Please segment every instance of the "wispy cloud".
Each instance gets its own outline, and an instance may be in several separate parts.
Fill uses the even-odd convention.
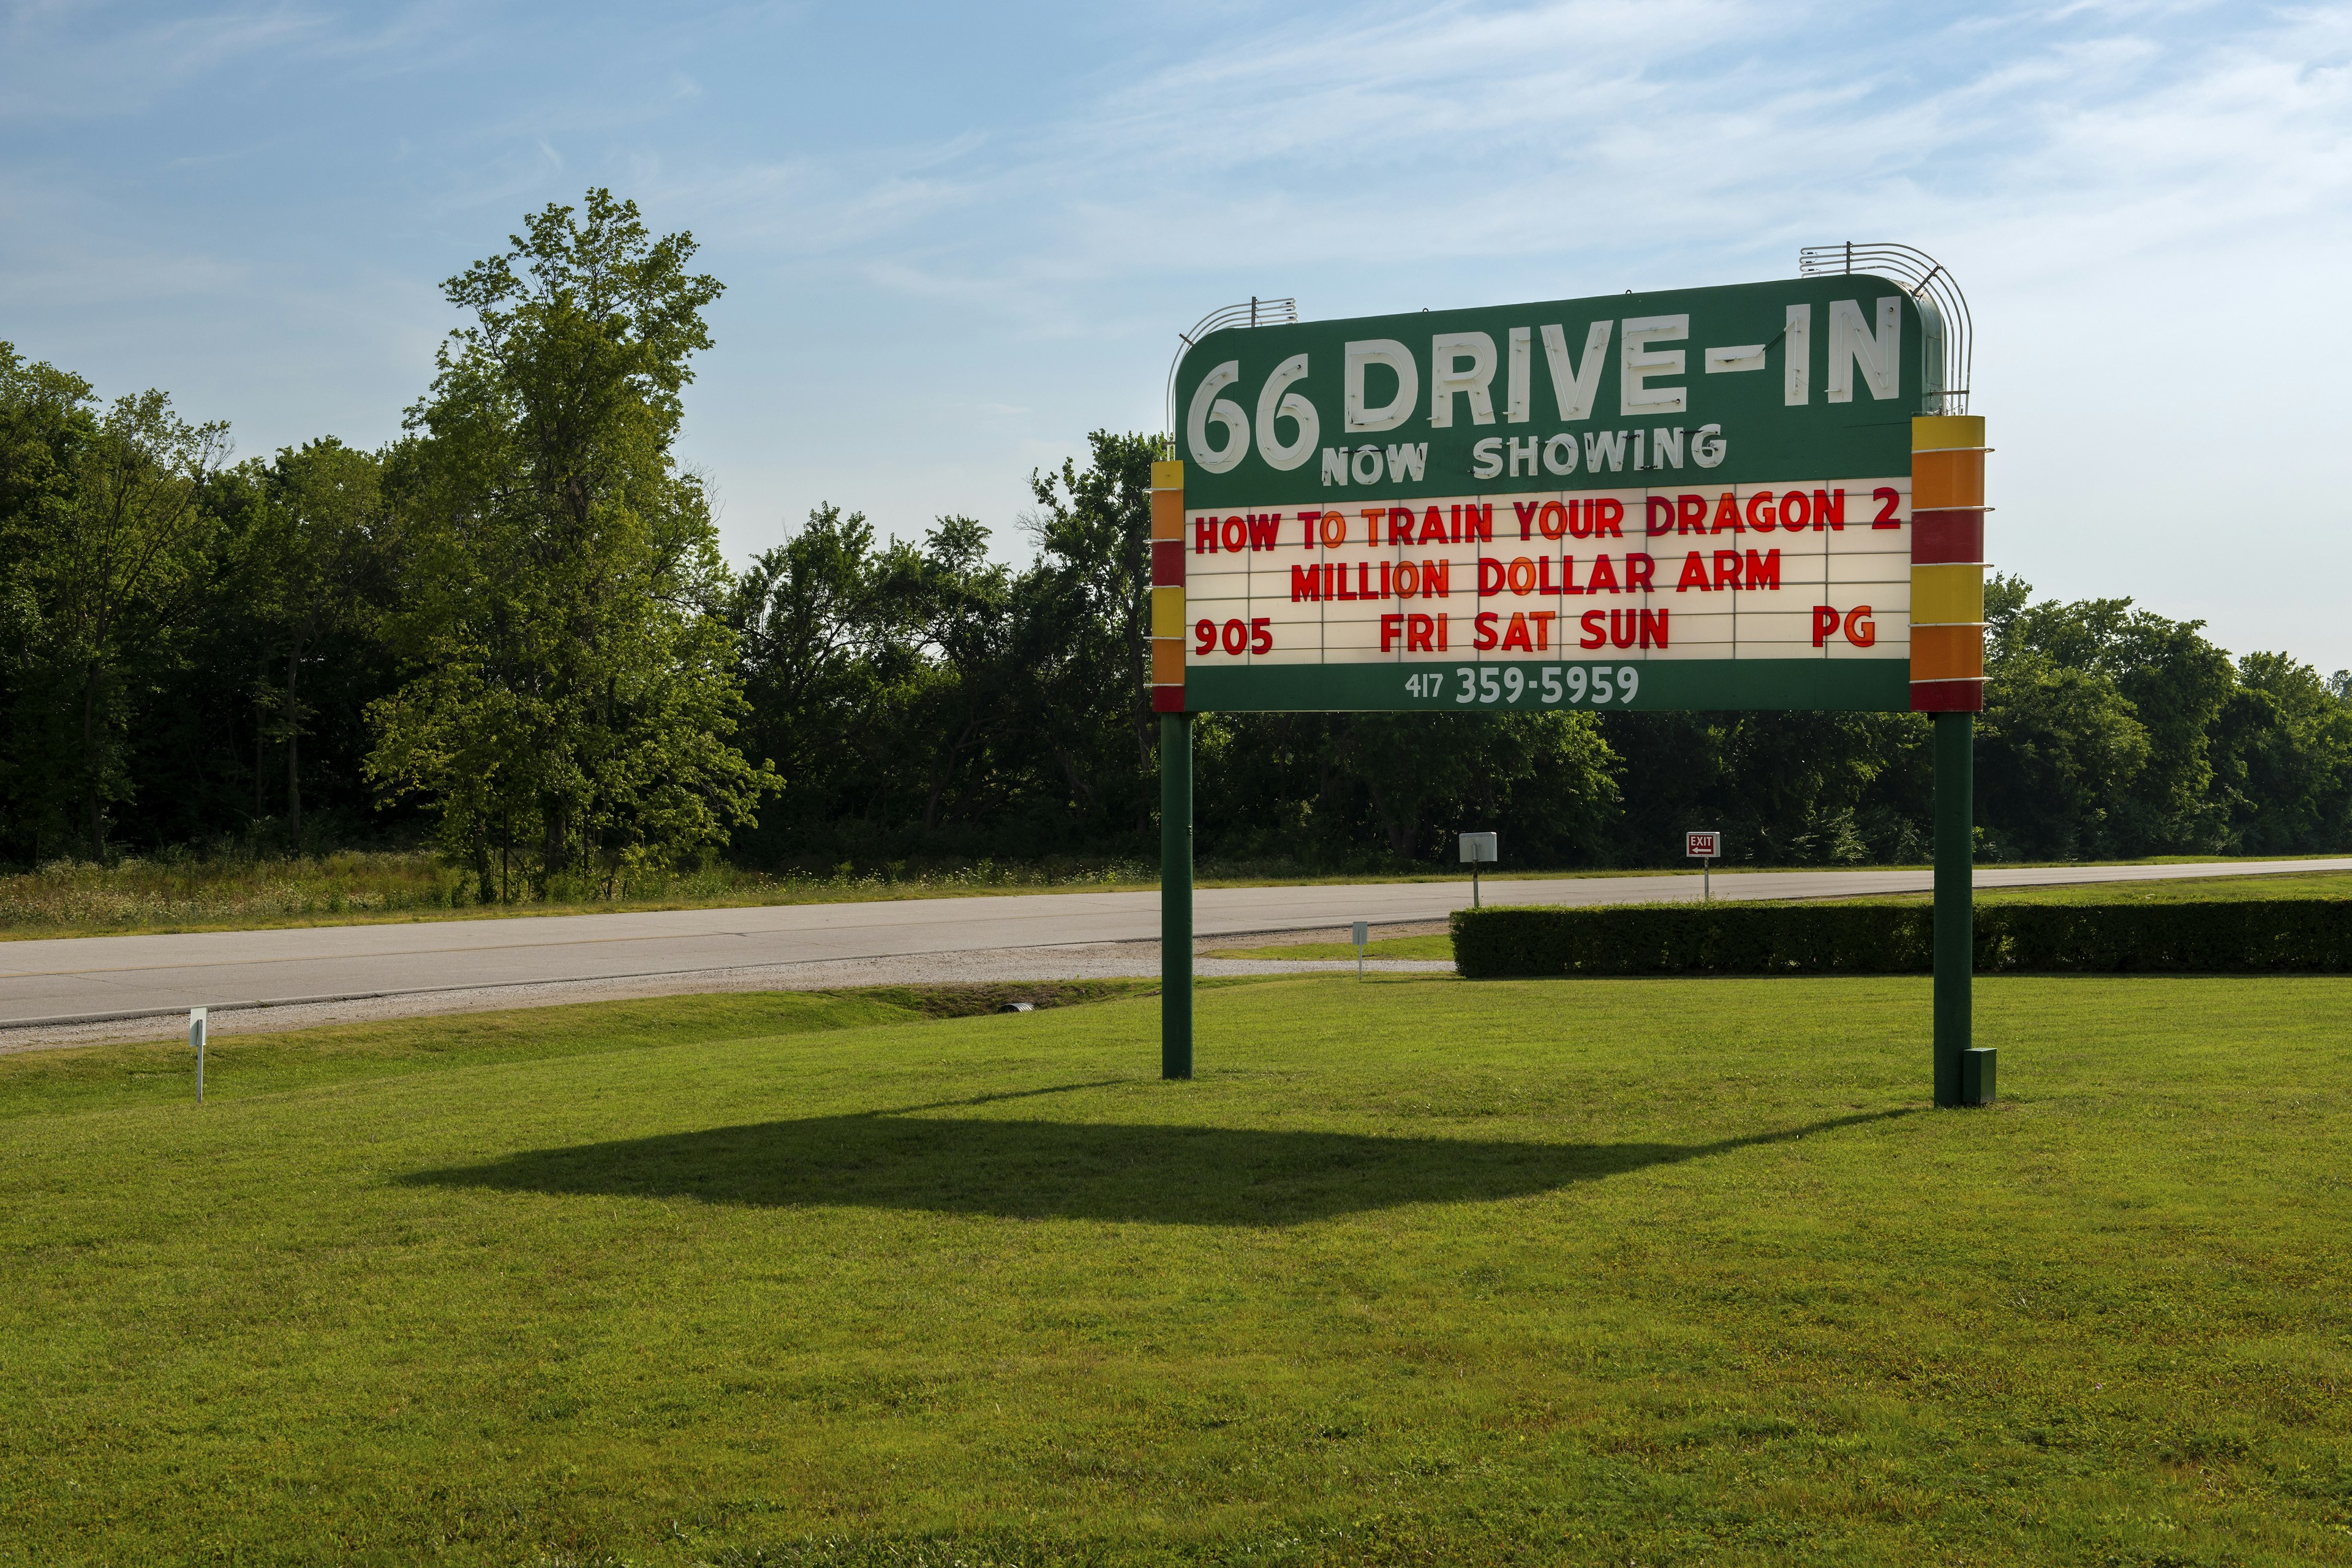
[[[1244,250],[1262,266],[1393,266],[1502,256],[1610,258],[1691,247],[1784,251],[1800,240],[1899,233],[1961,246],[1992,237],[2003,257],[2065,266],[2067,257],[2233,236],[2261,214],[2336,207],[2352,174],[2345,156],[2347,20],[2343,11],[2290,14],[2189,49],[2141,33],[2147,7],[1969,17],[1926,35],[1841,26],[1843,14],[1748,5],[1570,4],[1496,16],[1462,5],[1334,28],[1327,18],[1280,25],[1130,81],[1027,133],[810,160],[681,186],[714,216],[792,250],[859,257],[878,242],[893,248],[877,280],[929,294],[1002,291],[1016,311],[1023,290],[1170,268],[1171,258]],[[1791,50],[1790,33],[1864,40],[1836,50]]]
[[[2126,0],[1927,7],[1885,0],[1151,1],[1118,10],[1043,0],[987,9],[604,0],[0,4],[0,280],[19,343],[120,384],[181,386],[187,405],[250,422],[249,450],[333,427],[361,440],[390,433],[449,320],[433,283],[499,245],[524,211],[605,183],[637,197],[659,227],[693,227],[730,289],[688,428],[747,530],[832,495],[887,516],[1018,509],[1019,475],[1105,422],[1153,420],[1171,333],[1203,310],[1251,292],[1296,292],[1311,316],[1784,274],[1799,245],[1851,237],[1908,240],[1951,263],[1979,309],[1979,385],[2016,426],[2002,452],[2016,559],[2040,574],[2265,628],[2289,605],[2313,628],[2346,626],[2325,588],[2352,570],[2352,531],[2320,427],[2352,330],[2339,279],[2352,215],[2352,5]],[[2286,584],[2196,567],[2212,518],[2259,507],[2287,520],[2312,567]],[[919,380],[942,424],[910,450],[888,409]],[[2126,514],[2150,541],[2120,586],[2112,537],[2075,519]],[[2206,380],[2215,349],[2277,322],[2239,382]]]
[[[56,4],[16,5],[0,18],[0,119],[88,120],[145,109],[173,89],[330,34],[332,20],[321,14],[285,5],[205,14],[177,13],[144,20],[125,7],[91,7]]]

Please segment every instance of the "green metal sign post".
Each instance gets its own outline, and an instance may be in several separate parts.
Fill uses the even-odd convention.
[[[1193,998],[1192,749],[1190,715],[1163,712],[1160,724],[1161,808],[1162,1079],[1190,1079],[1193,1071],[1192,1008]]]
[[[1934,1100],[1940,1107],[1964,1104],[1963,1062],[1971,1047],[1972,921],[1972,763],[1974,713],[1945,712],[1934,714],[1934,784],[1933,805],[1934,872],[1933,1003]]]

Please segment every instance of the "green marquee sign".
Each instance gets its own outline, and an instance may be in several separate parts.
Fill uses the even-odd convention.
[[[1904,709],[1911,706],[1913,416],[1940,406],[1944,325],[1933,307],[1885,278],[1853,274],[1738,286],[1217,331],[1188,348],[1173,379],[1178,463],[1155,517],[1154,680],[1190,710],[1613,707]]]
[[[1909,710],[1934,714],[1936,875],[1934,1100],[1941,1106],[1990,1100],[1993,1052],[1970,1046],[1972,715],[1983,706],[1984,424],[1966,413],[1967,304],[1943,267],[1908,246],[1867,244],[1805,252],[1799,279],[1301,324],[1230,326],[1190,342],[1171,378],[1172,455],[1153,470],[1150,689],[1161,720],[1162,1076],[1192,1075],[1192,714],[1217,710]]]

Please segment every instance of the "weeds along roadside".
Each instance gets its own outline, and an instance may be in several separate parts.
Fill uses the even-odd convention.
[[[472,868],[450,865],[432,851],[345,851],[297,858],[234,855],[126,858],[105,866],[61,859],[0,878],[0,936],[20,938],[328,921],[712,905],[748,906],[961,894],[993,890],[1096,890],[1157,886],[1157,867],[1143,863],[1076,860],[1015,864],[985,860],[961,865],[889,864],[864,869],[845,864],[831,870],[756,871],[719,864],[678,871],[640,870],[614,878],[560,875],[533,886],[509,885],[502,900],[494,883],[486,901]]]

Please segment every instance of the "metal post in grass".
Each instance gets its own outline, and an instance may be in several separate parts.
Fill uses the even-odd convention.
[[[1369,936],[1369,922],[1362,921],[1353,922],[1351,930],[1351,940],[1357,951],[1358,962],[1358,976],[1360,980],[1363,979],[1365,951]]]
[[[195,1087],[197,1102],[201,1104],[204,1100],[205,1051],[207,1029],[207,1008],[199,1006],[192,1008],[189,1015],[189,1042],[196,1056]]]
[[[1700,858],[1702,864],[1702,903],[1711,901],[1711,860],[1720,856],[1720,836],[1718,830],[1695,830],[1686,833],[1686,858]]]
[[[1460,837],[1460,856],[1463,862],[1470,864],[1473,869],[1474,910],[1481,907],[1479,892],[1479,869],[1483,863],[1496,863],[1497,859],[1497,835],[1493,832],[1463,833]]]
[[[1935,764],[1934,802],[1934,972],[1933,1002],[1934,1100],[1939,1107],[1963,1104],[1962,1067],[1971,1042],[1972,894],[1972,778],[1974,713],[1947,711],[1933,714]]]
[[[1189,1079],[1193,1075],[1192,1005],[1193,974],[1192,754],[1189,714],[1179,712],[1161,713],[1160,751],[1162,836],[1160,881],[1162,947],[1162,1079]]]

